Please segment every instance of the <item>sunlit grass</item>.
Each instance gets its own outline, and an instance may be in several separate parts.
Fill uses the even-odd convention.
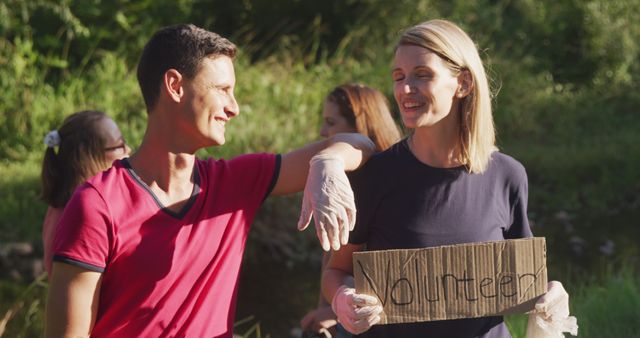
[[[580,281],[575,284],[564,284],[570,294],[570,313],[578,318],[579,337],[640,337],[640,322],[636,319],[640,318],[640,277],[629,272],[620,272],[600,277],[599,280]],[[36,337],[42,334],[47,284],[43,276],[26,286],[8,281],[0,281],[0,333],[4,331],[4,337]],[[273,334],[265,331],[259,317],[253,315],[236,319],[233,332],[243,337],[269,337]],[[525,338],[528,315],[512,315],[506,317],[507,326],[514,338]]]
[[[21,162],[0,162],[0,243],[5,242],[26,241],[30,242],[39,240],[42,221],[46,210],[46,205],[38,199],[40,191],[39,187],[40,163],[38,158],[34,155]]]
[[[570,294],[570,313],[578,319],[578,337],[640,337],[640,331],[640,286],[640,277],[628,271],[618,272],[590,280],[574,280],[572,284],[564,285]],[[528,315],[512,315],[505,318],[513,338],[525,338],[526,332]]]

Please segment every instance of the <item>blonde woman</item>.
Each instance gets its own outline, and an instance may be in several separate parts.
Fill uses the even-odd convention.
[[[347,331],[367,337],[511,337],[501,316],[468,319],[374,326],[382,309],[376,298],[354,293],[352,272],[352,252],[365,250],[403,249],[528,237],[532,236],[527,217],[528,184],[525,169],[516,159],[497,151],[487,77],[474,43],[457,25],[444,20],[432,20],[410,28],[403,33],[397,46],[391,75],[394,82],[394,95],[404,126],[412,131],[409,136],[387,150],[372,157],[366,165],[349,178],[356,194],[357,220],[349,239],[350,244],[333,253],[324,273],[322,287],[325,298],[332,300],[332,308]]]

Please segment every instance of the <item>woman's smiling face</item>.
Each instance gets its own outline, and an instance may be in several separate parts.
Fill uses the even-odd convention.
[[[413,45],[402,45],[396,50],[392,75],[394,83],[394,94],[404,125],[409,128],[429,127],[435,125],[450,115],[459,87],[458,77],[454,75],[439,56],[426,48]]]

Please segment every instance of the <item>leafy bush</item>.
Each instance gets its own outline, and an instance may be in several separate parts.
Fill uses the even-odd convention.
[[[317,139],[322,101],[331,87],[346,82],[362,82],[380,88],[392,101],[389,69],[398,32],[413,24],[440,16],[458,22],[476,41],[493,80],[499,147],[525,164],[530,179],[530,216],[536,234],[548,236],[550,274],[567,278],[593,268],[603,260],[613,264],[640,257],[636,243],[640,201],[640,121],[637,117],[640,97],[635,90],[640,83],[640,1],[575,0],[557,1],[422,0],[318,2],[309,0],[247,1],[198,0],[117,2],[101,1],[6,0],[0,3],[0,125],[0,242],[40,241],[40,225],[47,206],[37,202],[43,136],[72,112],[84,109],[104,110],[115,119],[134,148],[144,133],[146,115],[135,77],[135,65],[143,44],[156,28],[178,22],[191,22],[230,37],[241,46],[236,65],[237,93],[241,114],[228,124],[228,145],[201,151],[200,156],[230,157],[253,151],[283,152]],[[300,201],[298,196],[268,199],[253,226],[246,257],[252,263],[265,252],[290,269],[317,265],[320,254],[313,230],[297,235],[294,230]],[[624,299],[612,298],[627,310],[637,291],[637,277],[623,277],[621,284],[592,283],[589,293],[602,299],[606,291],[597,291],[597,285],[624,290]],[[595,336],[612,336],[606,333],[638,334],[634,331],[617,331],[594,319],[603,329],[591,327],[580,332]],[[3,286],[0,304],[13,304],[19,288]],[[298,299],[299,310],[315,294]],[[598,307],[586,300],[585,312]],[[31,335],[25,331],[11,327],[17,335]]]

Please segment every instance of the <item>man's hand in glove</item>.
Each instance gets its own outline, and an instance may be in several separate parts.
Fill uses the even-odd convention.
[[[345,165],[342,159],[336,156],[321,153],[313,157],[310,161],[310,166],[304,191],[301,214],[298,224],[298,229],[303,230],[307,227],[313,215],[317,235],[323,250],[327,251],[331,249],[338,250],[340,246],[348,243],[348,237],[355,224],[356,211],[353,192],[345,172]]]

